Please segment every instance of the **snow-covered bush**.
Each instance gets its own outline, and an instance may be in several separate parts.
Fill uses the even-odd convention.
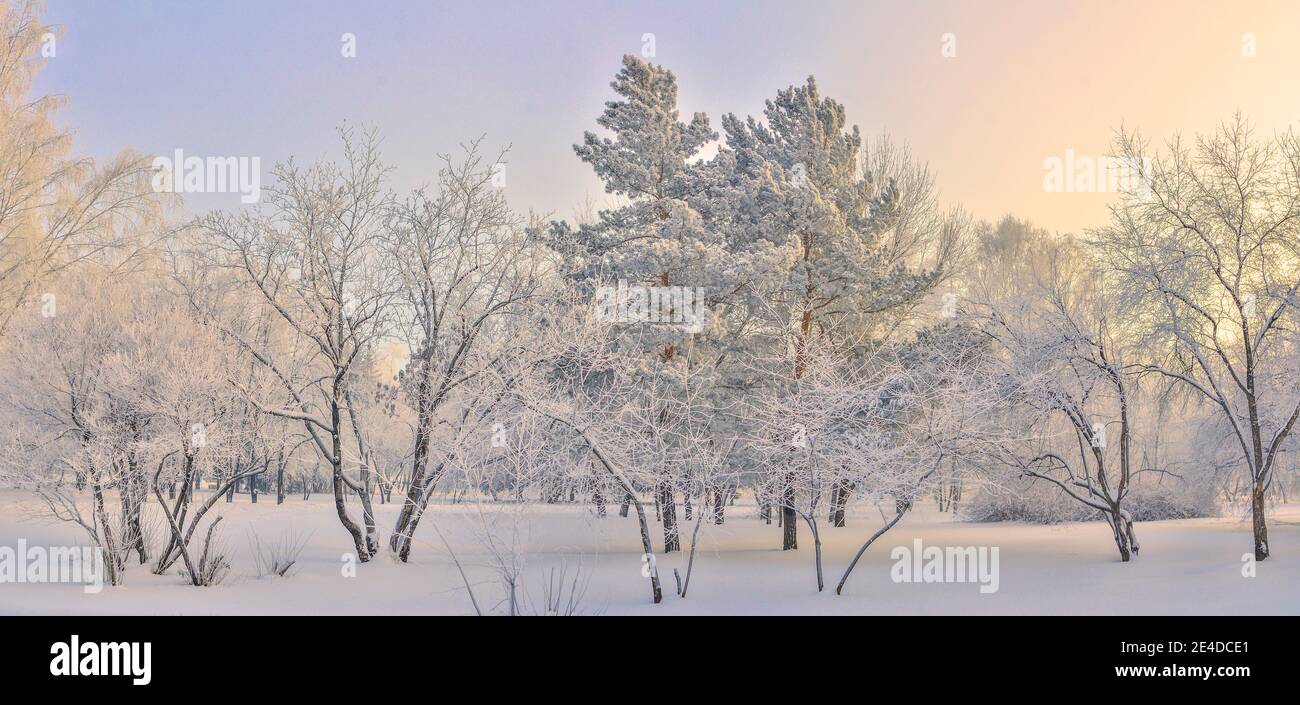
[[[1071,499],[1054,486],[1040,482],[1025,482],[1021,485],[995,489],[987,488],[981,490],[959,510],[959,516],[968,521],[985,522],[1017,521],[1038,524],[1052,524],[1100,519],[1098,511]]]
[[[1099,512],[1070,498],[1054,486],[1041,482],[1024,481],[1004,487],[984,488],[960,509],[960,518],[974,522],[1017,521],[1038,524],[1050,524],[1101,520]],[[1204,517],[1216,515],[1213,485],[1167,480],[1163,482],[1136,483],[1128,495],[1126,504],[1135,522]]]
[[[1218,514],[1215,496],[1215,486],[1208,482],[1167,481],[1162,483],[1149,482],[1136,484],[1129,496],[1129,505],[1135,521],[1148,521],[1210,517]]]

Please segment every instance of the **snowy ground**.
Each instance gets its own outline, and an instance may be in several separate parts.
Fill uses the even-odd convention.
[[[856,569],[842,597],[834,595],[834,584],[860,542],[881,524],[879,509],[858,506],[844,529],[823,528],[827,591],[816,592],[811,535],[800,525],[800,551],[779,551],[780,529],[757,520],[753,504],[729,507],[725,525],[704,524],[687,599],[674,595],[672,568],[685,572],[686,554],[659,555],[659,567],[666,586],[664,604],[651,605],[635,518],[595,518],[589,505],[436,505],[421,526],[410,564],[403,565],[383,556],[344,578],[342,555],[351,546],[327,496],[293,497],[280,506],[264,496],[255,505],[243,494],[233,504],[217,503],[213,511],[225,515],[221,531],[234,568],[222,586],[191,588],[176,575],[155,576],[139,565],[128,570],[126,585],[87,595],[78,584],[0,584],[0,614],[471,614],[469,594],[431,522],[435,522],[466,569],[484,611],[504,611],[495,555],[522,563],[521,582],[527,605],[539,610],[547,575],[578,572],[586,588],[578,611],[595,614],[1300,614],[1300,504],[1280,508],[1269,525],[1274,557],[1259,565],[1254,579],[1242,576],[1242,556],[1250,550],[1249,522],[1234,518],[1139,523],[1140,559],[1120,564],[1106,527],[1101,522],[1055,526],[962,523],[927,508],[919,509],[873,546]],[[912,546],[917,537],[927,546],[999,547],[999,590],[983,595],[975,583],[894,583],[891,576],[893,546]],[[0,546],[84,544],[80,529],[42,517],[32,496],[5,489],[0,492]],[[286,578],[257,578],[249,543],[253,529],[265,544],[290,531],[308,538],[297,572]],[[377,506],[381,531],[392,524],[396,506]],[[655,523],[656,550],[661,548],[661,530]]]

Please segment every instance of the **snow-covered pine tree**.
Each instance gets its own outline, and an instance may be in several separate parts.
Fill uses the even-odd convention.
[[[806,371],[808,347],[815,338],[844,350],[871,345],[883,323],[920,302],[944,276],[943,264],[964,221],[959,215],[938,213],[929,174],[886,141],[865,150],[857,126],[848,127],[844,106],[820,95],[813,77],[803,86],[791,86],[766,103],[763,119],[723,116],[727,145],[713,163],[730,168],[727,186],[714,196],[713,207],[730,207],[728,217],[713,213],[714,222],[726,222],[733,251],[786,251],[784,269],[765,279],[761,312],[772,332],[784,338],[788,353],[780,367],[769,370],[774,385],[799,379]],[[788,475],[773,482],[783,511],[783,549],[798,548],[794,487]],[[931,256],[929,266],[918,266],[927,247]],[[842,502],[850,488],[839,487],[834,490]]]
[[[624,199],[620,206],[600,211],[595,222],[574,227],[564,222],[551,223],[547,238],[568,264],[566,274],[573,284],[617,311],[632,311],[630,316],[615,316],[609,331],[625,343],[624,352],[645,378],[649,398],[671,397],[671,390],[662,388],[683,376],[663,373],[670,366],[696,364],[711,357],[708,343],[712,305],[725,297],[730,279],[725,242],[706,227],[695,205],[707,189],[706,167],[697,158],[702,147],[717,137],[704,114],[695,113],[688,123],[679,120],[676,79],[671,71],[629,55],[611,85],[620,98],[609,102],[596,123],[613,134],[607,138],[588,132],[575,150],[605,183],[606,191]],[[662,508],[666,552],[680,550],[674,502],[675,481],[666,467],[654,491]],[[641,291],[676,292],[689,300],[658,299],[638,300]],[[666,428],[676,422],[665,409],[657,416],[660,436],[671,437]],[[703,320],[691,319],[703,312]]]

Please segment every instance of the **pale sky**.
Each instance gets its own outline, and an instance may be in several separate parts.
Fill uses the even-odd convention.
[[[603,199],[601,184],[571,151],[613,95],[608,86],[624,53],[642,54],[644,34],[654,34],[654,58],[678,75],[682,112],[705,111],[716,129],[723,113],[756,114],[776,90],[816,74],[823,93],[845,103],[849,117],[869,136],[885,131],[906,142],[934,171],[944,200],[991,221],[1008,212],[1053,230],[1073,231],[1105,221],[1105,195],[1044,192],[1044,159],[1106,153],[1113,129],[1125,123],[1156,139],[1208,130],[1239,108],[1267,135],[1300,121],[1300,2],[1065,1],[773,2],[584,2],[236,0],[209,2],[49,0],[46,21],[63,26],[56,53],[37,85],[42,92],[67,94],[71,102],[59,119],[76,131],[80,151],[103,157],[127,146],[149,153],[261,157],[263,170],[292,154],[306,162],[336,152],[335,126],[345,119],[378,126],[400,191],[430,180],[438,154],[485,132],[489,145],[513,144],[506,191],[513,205],[569,217],[587,195]],[[237,195],[192,197],[193,208],[238,207]],[[341,56],[342,34],[356,35],[357,57]],[[946,59],[941,52],[947,32],[955,37],[956,55]]]

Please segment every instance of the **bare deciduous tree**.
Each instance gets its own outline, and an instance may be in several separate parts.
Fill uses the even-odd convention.
[[[1273,480],[1279,454],[1300,416],[1300,400],[1294,381],[1297,372],[1296,335],[1300,253],[1300,140],[1290,132],[1265,140],[1258,140],[1246,119],[1239,114],[1212,133],[1189,142],[1175,137],[1163,152],[1153,153],[1137,134],[1121,130],[1116,141],[1116,154],[1140,174],[1136,185],[1112,210],[1111,223],[1090,233],[1122,293],[1121,305],[1147,334],[1142,347],[1152,353],[1139,367],[1183,387],[1213,405],[1233,438],[1250,481],[1255,559],[1269,557],[1265,499]]]

